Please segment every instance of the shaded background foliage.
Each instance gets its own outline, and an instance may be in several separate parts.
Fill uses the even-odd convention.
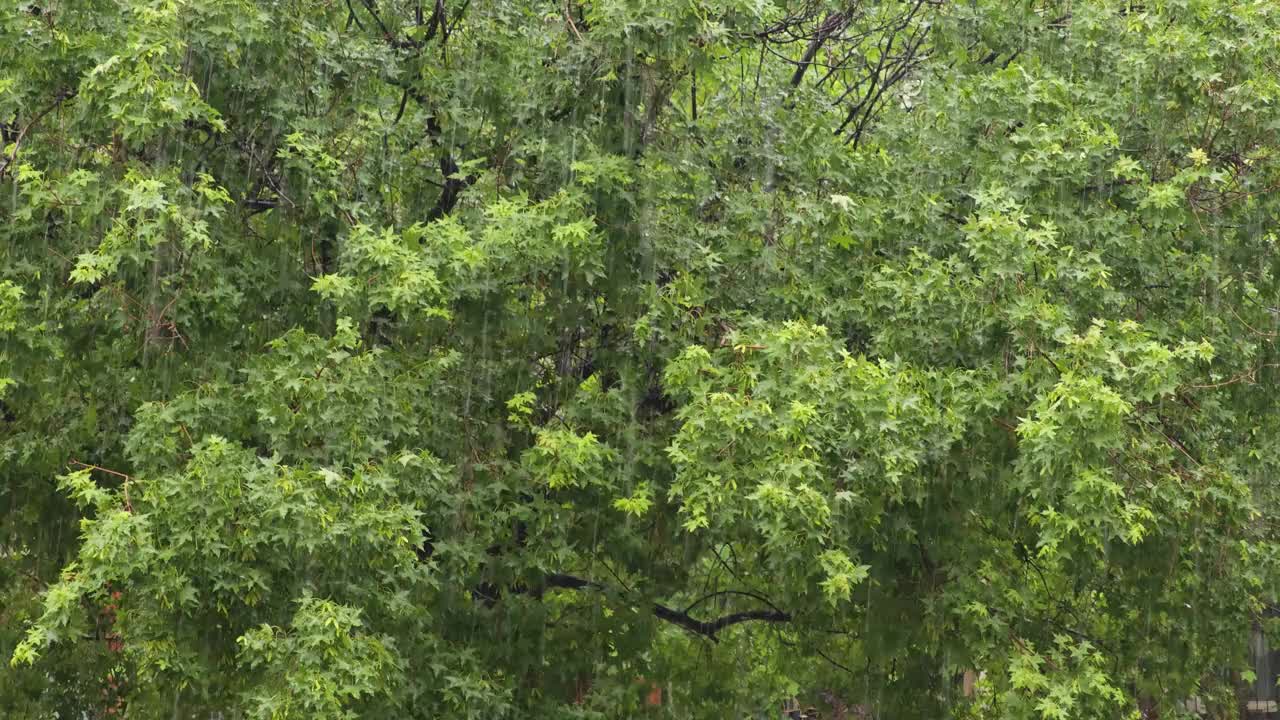
[[[1276,348],[1276,48],[1280,19],[1271,2],[657,2],[48,0],[0,12],[0,450],[6,481],[0,490],[1,706],[16,718],[78,715],[300,717],[728,717],[763,711],[792,696],[875,717],[1177,717],[1190,697],[1216,717],[1238,713],[1249,629],[1265,620],[1275,593]],[[957,675],[982,671],[975,696],[960,697]]]

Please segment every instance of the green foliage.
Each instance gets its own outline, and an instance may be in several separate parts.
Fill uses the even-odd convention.
[[[1086,718],[1178,717],[1192,703],[1221,718],[1236,714],[1251,627],[1263,627],[1280,594],[1280,530],[1272,520],[1280,461],[1279,256],[1271,222],[1280,210],[1280,84],[1273,71],[1280,21],[1271,1],[1157,0],[1139,3],[588,1],[38,0],[0,10],[0,580],[0,715],[18,717],[490,718],[741,717],[776,711],[786,699],[883,717]],[[967,670],[982,677],[972,698],[953,679]]]
[[[252,691],[248,703],[254,717],[274,719],[295,717],[318,718],[355,718],[357,714],[347,708],[354,700],[383,691],[388,680],[395,677],[393,658],[386,641],[367,637],[357,631],[362,624],[359,610],[304,596],[287,632],[266,624],[237,638],[244,668],[263,677],[260,688]]]

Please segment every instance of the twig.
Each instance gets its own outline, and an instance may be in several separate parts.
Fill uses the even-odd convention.
[[[1061,367],[1049,356],[1037,347],[1035,351],[1037,354],[1051,364],[1060,376],[1063,374]]]
[[[857,673],[846,666],[836,661],[830,657],[820,648],[815,648],[815,650],[820,657],[833,666],[842,670],[851,675],[857,676]]]
[[[76,96],[77,91],[73,89],[65,89],[59,92],[54,102],[39,112],[19,131],[13,144],[13,150],[5,160],[3,165],[0,165],[0,180],[4,179],[9,167],[16,161],[20,147],[25,137],[36,124],[51,112],[59,107],[67,100]]]
[[[582,41],[582,36],[573,20],[569,0],[565,0],[563,7],[563,13],[569,27],[578,41]]]
[[[70,464],[91,470],[97,470],[110,475],[124,479],[122,485],[124,496],[126,510],[132,512],[132,507],[129,494],[129,484],[133,479],[130,475],[103,467],[97,465],[84,463],[73,459]]]
[[[1211,389],[1231,385],[1246,380],[1251,384],[1256,383],[1256,375],[1259,370],[1276,367],[1280,367],[1280,363],[1269,363],[1249,368],[1236,375],[1221,382],[1206,384],[1192,384],[1187,387],[1198,389]]]
[[[1280,333],[1261,331],[1256,329],[1247,323],[1236,311],[1233,307],[1228,307],[1228,309],[1235,318],[1249,330],[1249,331],[1258,336],[1270,339],[1274,339],[1280,337]]]

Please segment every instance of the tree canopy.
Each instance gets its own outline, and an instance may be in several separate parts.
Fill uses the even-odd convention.
[[[0,713],[7,717],[440,718],[752,718],[792,697],[827,708],[825,717],[1029,719],[1236,716],[1249,681],[1248,633],[1276,613],[1280,458],[1280,259],[1273,222],[1280,204],[1280,10],[1272,0],[893,0],[24,0],[0,10],[0,650]]]

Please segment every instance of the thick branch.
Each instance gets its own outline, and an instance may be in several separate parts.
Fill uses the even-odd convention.
[[[547,588],[579,589],[587,588],[600,590],[605,588],[598,583],[574,576],[558,573],[553,573],[544,577]]]
[[[809,43],[790,81],[791,87],[799,87],[805,73],[821,48],[830,37],[843,29],[847,16],[839,11],[828,16],[823,22],[815,35]]]
[[[714,641],[719,641],[715,634],[723,629],[736,624],[753,621],[776,622],[790,622],[791,616],[787,613],[775,610],[756,610],[729,614],[712,621],[699,621],[684,613],[676,611],[668,607],[655,603],[653,609],[656,617],[678,625],[690,631],[704,636]]]
[[[656,602],[651,608],[656,617],[679,626],[691,632],[707,638],[718,643],[717,632],[737,624],[754,621],[767,622],[788,622],[793,618],[790,614],[775,608],[766,610],[755,610],[732,613],[709,621],[700,621],[689,615],[687,611],[682,612]],[[605,590],[605,586],[593,581],[566,574],[554,573],[544,577],[545,587],[549,588]]]
[[[429,221],[435,221],[449,214],[456,205],[463,190],[476,180],[471,176],[464,178],[458,177],[459,167],[451,154],[446,150],[441,153],[439,161],[440,169],[444,179],[442,189],[435,206],[429,211],[427,216]],[[443,132],[436,118],[433,114],[427,120],[427,128],[429,136],[438,141]]]
[[[443,129],[436,115],[432,110],[430,101],[412,82],[395,76],[385,75],[384,81],[403,90],[400,105],[393,124],[397,124],[402,117],[408,100],[412,99],[421,107],[431,113],[426,120],[426,136],[442,146],[439,163],[443,179],[441,194],[427,215],[429,221],[437,220],[451,213],[463,191],[476,180],[474,176],[458,177],[459,166],[448,149],[442,145]],[[439,11],[443,13],[443,2],[437,4]]]

